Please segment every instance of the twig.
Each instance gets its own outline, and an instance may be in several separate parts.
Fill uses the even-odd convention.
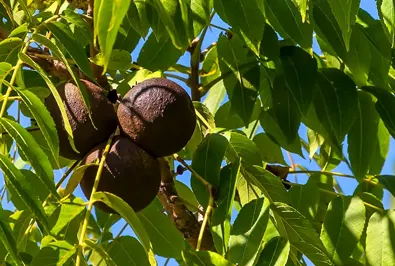
[[[199,251],[202,243],[204,234],[206,230],[206,226],[208,222],[209,217],[213,208],[214,203],[214,199],[211,185],[208,187],[209,191],[209,202],[204,217],[199,234],[198,240],[196,248],[196,251]]]
[[[81,262],[81,259],[83,259],[82,252],[81,248],[82,249],[84,242],[86,233],[91,212],[93,206],[93,202],[92,197],[96,191],[98,187],[104,166],[105,161],[108,153],[110,149],[113,138],[116,134],[112,134],[108,140],[105,148],[102,155],[98,168],[94,182],[89,200],[87,209],[81,230],[80,239],[79,237],[78,253],[76,261],[76,266],[80,266]]]
[[[161,184],[159,192],[158,197],[161,203],[169,216],[172,220],[176,227],[183,235],[185,239],[190,245],[192,248],[196,248],[198,242],[201,226],[193,213],[187,209],[185,205],[181,204],[176,200],[175,202],[174,198],[179,198],[176,190],[172,173],[168,164],[166,160],[162,158],[159,161],[161,165]],[[209,230],[205,230],[203,238],[201,242],[200,250],[208,250],[215,251],[212,236]]]
[[[192,173],[203,185],[207,187],[211,187],[211,185],[202,177],[186,163],[178,154],[174,154],[173,157]]]
[[[189,81],[187,81],[189,80],[185,78],[174,74],[169,73],[165,73],[166,76],[169,77],[177,79],[187,84],[188,84]]]

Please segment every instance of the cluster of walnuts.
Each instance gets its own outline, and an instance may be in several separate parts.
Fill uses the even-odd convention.
[[[191,99],[184,89],[173,81],[163,78],[154,78],[143,81],[132,87],[119,102],[116,109],[114,104],[109,101],[108,92],[88,80],[81,80],[90,98],[90,113],[85,106],[81,92],[77,85],[72,82],[63,83],[58,89],[72,129],[75,149],[71,146],[58,105],[52,94],[44,101],[47,108],[54,120],[59,138],[60,156],[75,160],[82,160],[81,165],[99,162],[109,138],[116,130],[119,125],[120,133],[114,137],[106,159],[97,191],[104,191],[112,193],[123,199],[127,203],[137,212],[145,208],[155,197],[159,190],[161,177],[161,171],[159,162],[157,158],[168,156],[182,149],[187,143],[193,134],[196,124],[196,115]],[[88,167],[84,173],[80,183],[82,190],[86,197],[90,197],[98,166],[96,164]],[[97,202],[95,206],[106,212],[114,213],[115,211],[103,203]]]

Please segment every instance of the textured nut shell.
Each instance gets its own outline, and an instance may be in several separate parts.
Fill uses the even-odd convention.
[[[184,89],[176,83],[170,80],[163,78],[153,78],[144,81],[133,87],[122,99],[117,112],[118,119],[123,132],[148,152],[157,157],[162,157],[170,155],[182,149],[187,143],[193,134],[196,124],[196,117],[194,108],[191,99]]]
[[[75,146],[80,153],[76,153],[70,145],[61,114],[56,102],[52,94],[45,101],[46,106],[54,120],[59,137],[60,155],[66,158],[79,160],[95,146],[106,140],[115,131],[117,124],[117,118],[113,106],[107,99],[104,92],[101,88],[90,82],[85,80],[81,80],[90,96],[92,118],[97,129],[95,129],[90,120],[88,112],[84,104],[82,96],[79,89],[75,84],[70,82],[64,83],[58,87],[58,91],[63,101],[70,124],[73,131],[74,141]]]
[[[112,193],[123,199],[127,203],[137,212],[149,205],[156,196],[159,190],[161,179],[159,162],[134,143],[128,137],[116,136],[114,140],[106,159],[97,191],[104,191]],[[91,193],[98,166],[91,166],[85,172],[80,184],[84,194],[88,199]],[[84,160],[82,164],[88,164],[100,159],[107,143],[102,143],[94,148],[87,156]],[[96,202],[95,206],[106,212],[114,213],[116,212],[102,202]]]

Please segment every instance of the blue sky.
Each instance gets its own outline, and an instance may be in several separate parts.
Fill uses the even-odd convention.
[[[386,162],[382,171],[383,174],[394,174],[395,153],[391,149],[395,144],[394,140],[391,137],[391,143],[390,150]],[[337,178],[337,180],[346,195],[351,195],[358,184],[355,180],[344,178]],[[203,49],[213,42],[217,41],[219,35],[221,31],[213,27],[208,31],[203,44]],[[369,12],[373,17],[377,18],[376,4],[375,0],[361,0],[361,7]],[[319,170],[316,164],[304,159],[297,155],[292,155],[296,164],[299,164],[311,170]],[[288,179],[292,182],[296,182],[303,183],[307,181],[307,176],[300,174],[291,176]],[[343,163],[332,171],[351,174],[349,168]],[[186,171],[182,176],[178,176],[177,179],[189,185],[190,173]],[[179,59],[179,63],[188,66],[190,57],[188,53],[187,53]],[[391,198],[388,192],[385,192],[384,197],[384,204],[385,208],[389,208]],[[222,27],[227,28],[226,24],[221,21],[218,16],[215,16],[212,23]],[[136,61],[143,42],[140,42],[136,49],[132,53],[133,60]],[[114,235],[116,235],[125,222],[121,221],[115,225],[113,229]],[[306,139],[306,129],[302,126],[300,129],[300,135]],[[64,171],[64,170],[56,171],[55,179],[58,180]],[[85,199],[79,187],[78,187],[75,193],[76,195]],[[158,265],[164,265],[166,260],[163,258],[158,258]],[[123,234],[134,235],[131,229],[129,227]],[[12,207],[3,200],[2,204],[4,209]],[[27,119],[23,119],[22,123],[25,127],[31,122]],[[16,111],[15,104],[9,112],[14,115]],[[289,159],[286,153],[284,153],[284,157],[287,163],[290,165]],[[167,265],[177,265],[177,263],[171,259]],[[313,47],[315,51],[319,50],[316,41]],[[232,218],[235,218],[236,214],[235,212]],[[183,86],[187,89],[184,84],[180,83]],[[306,158],[309,158],[306,153]]]

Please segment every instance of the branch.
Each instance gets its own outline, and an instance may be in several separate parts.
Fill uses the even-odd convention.
[[[158,195],[159,200],[177,228],[183,235],[186,241],[189,243],[192,248],[196,249],[197,247],[201,225],[196,218],[192,212],[187,209],[185,205],[178,203],[178,195],[176,191],[174,182],[172,174],[168,164],[165,159],[159,159],[160,165],[161,163],[162,179],[160,189]],[[215,251],[213,240],[210,231],[206,229],[204,232],[203,237],[201,243],[200,250],[206,250]]]

